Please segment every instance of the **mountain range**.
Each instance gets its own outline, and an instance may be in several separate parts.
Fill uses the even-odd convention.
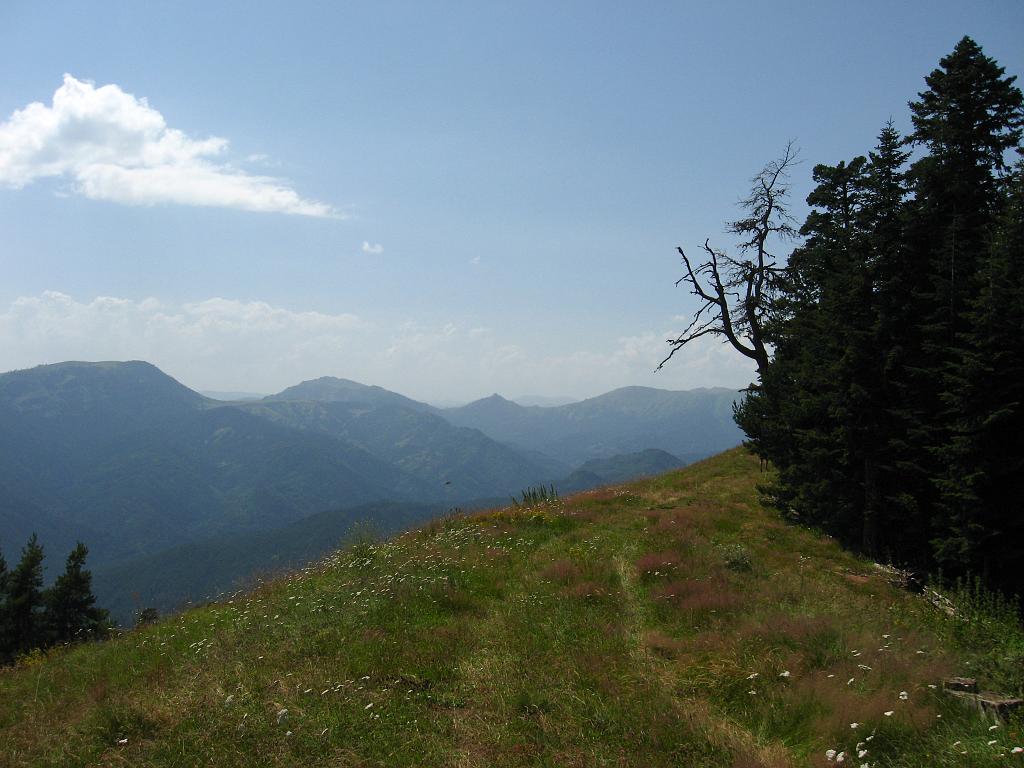
[[[88,544],[101,602],[119,606],[118,619],[129,619],[127,594],[137,594],[133,601],[168,608],[187,598],[198,599],[250,574],[276,546],[289,566],[319,554],[357,519],[370,520],[386,531],[454,507],[482,507],[532,486],[553,484],[568,492],[680,466],[741,442],[730,413],[735,391],[722,389],[679,392],[633,387],[558,407],[520,406],[497,395],[457,408],[441,409],[375,386],[329,377],[304,382],[262,399],[214,400],[186,387],[147,362],[69,362],[0,374],[0,549],[11,562],[33,531],[48,550],[51,572],[78,539]],[[182,562],[192,563],[190,577],[180,578]]]

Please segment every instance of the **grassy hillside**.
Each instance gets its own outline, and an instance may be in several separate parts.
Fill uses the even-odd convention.
[[[1024,764],[1011,749],[1024,741],[1019,721],[996,727],[952,703],[933,688],[948,673],[972,673],[988,686],[1020,686],[1021,634],[1005,622],[983,622],[976,610],[953,620],[918,597],[890,587],[881,571],[808,531],[786,526],[756,504],[757,460],[736,449],[682,471],[531,508],[509,509],[442,521],[385,543],[358,543],[313,567],[223,603],[201,608],[103,644],[59,651],[0,674],[0,763],[6,765],[281,766],[719,766],[727,768],[835,765],[825,751],[845,751],[847,766],[987,766]]]

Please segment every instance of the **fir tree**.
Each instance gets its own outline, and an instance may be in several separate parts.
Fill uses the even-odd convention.
[[[83,567],[89,550],[80,541],[68,556],[65,571],[46,593],[48,639],[50,643],[66,643],[86,640],[100,636],[105,629],[106,612],[96,607],[91,585],[91,573]]]
[[[8,657],[45,645],[43,618],[44,609],[42,588],[43,582],[43,549],[38,543],[37,536],[33,534],[22,551],[21,560],[8,577],[8,624],[10,635]]]
[[[910,170],[915,194],[909,245],[913,260],[924,268],[910,301],[919,317],[919,345],[908,368],[915,374],[911,383],[920,416],[908,433],[920,460],[915,462],[933,481],[926,499],[932,511],[929,537],[935,561],[948,572],[962,573],[984,567],[986,542],[995,529],[984,523],[980,487],[986,483],[985,452],[980,430],[992,413],[984,391],[1003,379],[1004,372],[991,367],[996,351],[987,341],[991,319],[983,308],[993,235],[1006,181],[1006,151],[1020,144],[1023,96],[1011,77],[966,36],[926,79],[929,88],[911,106],[915,130],[910,139],[929,151]]]
[[[6,659],[11,653],[10,619],[9,614],[9,587],[10,575],[8,571],[6,560],[0,551],[0,662]]]
[[[872,305],[873,327],[867,341],[870,346],[864,365],[870,372],[870,381],[861,410],[861,427],[868,442],[863,461],[863,523],[861,541],[864,551],[877,559],[903,548],[897,544],[903,526],[894,524],[896,519],[904,521],[917,515],[916,494],[908,491],[908,475],[899,465],[901,458],[894,448],[906,444],[907,421],[912,405],[899,383],[907,378],[902,363],[905,334],[908,324],[906,295],[913,278],[903,245],[903,233],[907,192],[905,166],[909,153],[903,149],[903,140],[890,119],[878,136],[874,150],[869,152],[862,212],[862,225],[866,234],[866,256],[871,272],[871,284],[865,287],[864,303]]]
[[[1024,192],[1020,166],[1012,173],[1005,162],[1006,151],[1020,146],[1023,100],[1012,79],[968,37],[926,79],[929,88],[911,105],[915,130],[908,140],[927,151],[904,173],[908,153],[890,121],[869,158],[814,168],[815,189],[807,200],[814,207],[800,232],[807,240],[792,253],[766,314],[765,338],[774,355],[735,414],[753,449],[778,467],[778,480],[770,495],[785,513],[827,530],[874,556],[918,568],[943,568],[954,575],[975,573],[1009,590],[1024,588],[1024,556],[1017,551],[1024,529],[1019,499],[1024,498],[1024,233]]]

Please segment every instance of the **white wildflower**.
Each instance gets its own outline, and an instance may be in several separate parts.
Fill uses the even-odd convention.
[[[886,717],[890,717],[893,716],[894,712],[895,711],[890,710],[883,713]]]
[[[901,691],[898,697],[902,700],[908,700],[909,696],[908,692],[906,691]]]

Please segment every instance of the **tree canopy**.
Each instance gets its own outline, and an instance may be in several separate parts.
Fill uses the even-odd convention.
[[[812,209],[799,231],[800,241],[783,265],[759,260],[727,261],[733,281],[715,281],[715,252],[696,270],[684,256],[684,281],[718,314],[670,342],[674,351],[701,333],[723,335],[733,346],[725,310],[743,278],[761,270],[770,289],[744,305],[743,329],[754,328],[766,354],[758,362],[758,378],[735,413],[752,449],[778,469],[767,496],[790,518],[822,528],[875,558],[952,577],[974,574],[1007,591],[1024,590],[1024,556],[1018,551],[1024,525],[1024,169],[1011,155],[1021,154],[1022,96],[1011,76],[966,36],[925,80],[927,86],[910,105],[913,132],[904,139],[889,120],[868,154],[813,167],[814,190],[806,199]],[[750,197],[744,222],[758,222],[761,211]]]

